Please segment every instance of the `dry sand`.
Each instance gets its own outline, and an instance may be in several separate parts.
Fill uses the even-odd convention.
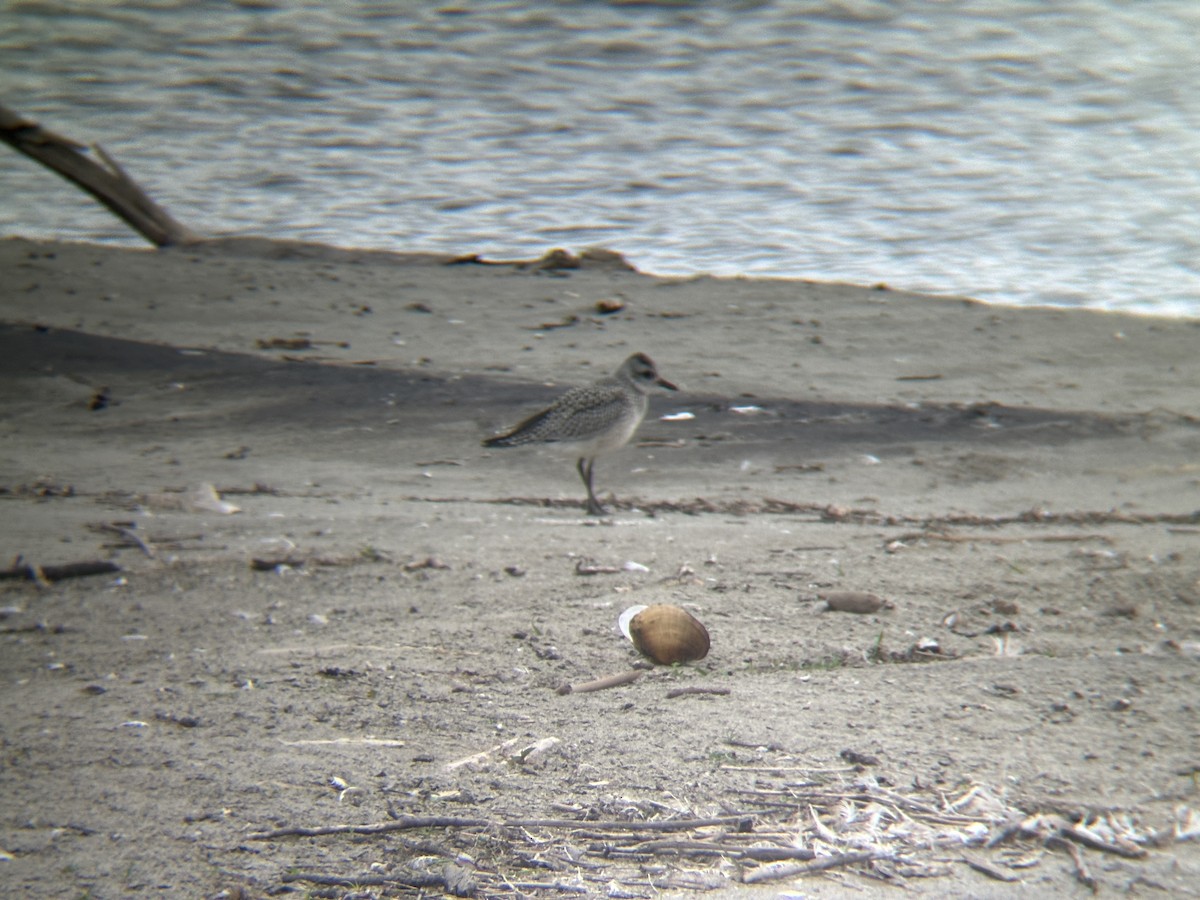
[[[787,281],[646,277],[603,255],[577,266],[489,265],[255,242],[156,252],[9,239],[0,243],[4,324],[0,326],[0,532],[7,555],[41,567],[112,560],[121,571],[49,582],[2,581],[0,893],[26,897],[396,896],[451,891],[487,896],[857,896],[897,886],[930,896],[1089,895],[1092,890],[1172,897],[1200,894],[1200,323],[1065,310],[1011,309],[869,288]],[[597,487],[613,514],[589,519],[572,461],[537,452],[484,450],[479,441],[570,386],[605,374],[638,349],[684,390],[656,397],[635,444],[597,464]],[[628,604],[684,604],[710,629],[709,657],[597,693],[559,694],[558,687],[628,670],[638,660],[614,623]],[[819,594],[870,591],[893,606],[863,615],[823,610]],[[821,873],[767,870],[765,847],[834,862]],[[223,512],[195,489],[207,484],[241,512]]]

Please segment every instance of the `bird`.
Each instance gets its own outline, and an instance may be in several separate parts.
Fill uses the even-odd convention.
[[[656,387],[672,391],[678,390],[676,385],[659,376],[655,364],[646,354],[638,352],[628,357],[614,373],[591,384],[570,389],[548,407],[536,413],[509,430],[484,440],[484,447],[510,447],[531,444],[561,444],[577,456],[576,468],[587,490],[586,508],[589,515],[605,515],[606,511],[596,498],[593,485],[593,472],[596,456],[620,449],[629,441],[646,414],[649,392]]]

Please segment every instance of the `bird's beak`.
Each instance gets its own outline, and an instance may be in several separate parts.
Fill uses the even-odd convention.
[[[678,391],[678,387],[674,384],[661,377],[656,379],[656,384],[668,390],[674,391]]]

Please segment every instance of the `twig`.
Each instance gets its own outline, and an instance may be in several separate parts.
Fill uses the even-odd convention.
[[[1060,834],[1090,848],[1132,859],[1145,857],[1148,851],[1141,847],[1131,844],[1123,844],[1106,841],[1085,829],[1072,826],[1060,828]]]
[[[40,621],[32,624],[17,626],[0,628],[0,634],[46,633],[57,634],[61,634],[67,631],[66,627],[60,624],[52,626],[44,622]]]
[[[411,887],[429,887],[444,884],[441,876],[432,874],[408,876],[402,875],[380,876],[357,876],[353,877],[333,876],[316,873],[296,872],[284,872],[279,879],[284,883],[304,882],[317,885],[345,887],[358,886],[377,886],[400,885]]]
[[[875,851],[859,852],[840,854],[822,859],[804,863],[776,863],[768,864],[744,873],[742,879],[744,883],[750,884],[816,873],[838,867],[856,865],[887,857],[891,854]]]
[[[604,566],[596,564],[581,559],[576,562],[575,571],[577,575],[588,576],[599,574],[616,574],[620,572],[620,568],[612,566]]]
[[[1020,880],[1018,876],[1012,875],[1004,872],[988,864],[983,861],[964,854],[961,860],[971,868],[990,878],[1004,882],[1015,882]]]
[[[403,817],[395,821],[361,825],[340,825],[316,827],[287,827],[268,832],[250,834],[246,839],[256,841],[277,839],[283,837],[310,837],[343,834],[356,834],[371,835],[418,828],[471,827],[485,827],[491,824],[487,819],[473,819],[458,817],[435,817]]]
[[[75,563],[40,566],[29,564],[19,564],[5,570],[0,570],[0,579],[25,579],[45,583],[71,578],[113,573],[121,571],[119,565],[110,561],[86,561]]]
[[[133,525],[129,527],[116,523],[101,523],[96,526],[97,530],[115,533],[136,546],[149,558],[155,558],[155,552],[152,547],[137,534]]]
[[[584,885],[574,885],[561,882],[512,882],[505,880],[503,884],[518,891],[524,891],[547,890],[568,893],[575,893],[584,894],[591,893],[591,889]]]
[[[476,886],[472,877],[467,871],[449,864],[444,872],[421,874],[416,873],[349,877],[324,875],[316,873],[285,873],[280,877],[283,883],[304,882],[321,886],[342,887],[370,886],[375,887],[400,886],[414,888],[440,887],[454,896],[475,896]]]
[[[247,840],[271,840],[282,837],[312,837],[343,834],[371,835],[418,828],[474,827],[587,829],[593,831],[684,831],[702,828],[734,825],[740,829],[749,830],[758,811],[741,814],[704,818],[639,821],[590,821],[566,819],[518,819],[497,821],[457,817],[403,817],[394,821],[370,824],[311,827],[290,827],[248,835]]]
[[[563,319],[558,322],[544,322],[538,325],[528,326],[522,326],[525,330],[536,331],[545,331],[574,326],[578,324],[582,321],[579,316],[572,314],[568,314]]]
[[[1046,841],[1046,845],[1053,849],[1065,849],[1072,858],[1075,868],[1075,877],[1079,882],[1087,887],[1095,894],[1099,889],[1099,883],[1088,869],[1078,846],[1070,841],[1060,837],[1053,836]]]
[[[637,680],[644,674],[644,670],[635,669],[621,673],[574,685],[568,684],[563,684],[556,689],[556,693],[563,695],[592,692],[628,684]]]
[[[273,571],[281,567],[285,567],[294,569],[303,567],[306,564],[304,558],[297,558],[288,556],[277,558],[263,558],[255,557],[250,560],[250,568],[255,571]]]
[[[655,854],[663,852],[677,852],[681,854],[727,855],[733,857],[765,862],[789,860],[811,860],[815,858],[815,852],[808,848],[786,847],[742,847],[736,845],[695,841],[657,840],[643,843],[619,851],[628,854]],[[617,851],[611,851],[614,856]]]
[[[1001,544],[1036,542],[1056,543],[1061,542],[1083,542],[1094,541],[1111,544],[1112,540],[1108,536],[1097,534],[1004,535],[971,535],[933,531],[922,531],[902,534],[889,540],[904,542],[912,540],[940,541],[951,543],[978,543]]]
[[[621,820],[597,821],[542,819],[508,820],[495,823],[502,827],[541,827],[586,829],[596,831],[683,831],[701,828],[733,825],[749,831],[755,817],[761,813],[757,811],[709,818],[672,819],[641,821],[625,821]]]
[[[460,768],[477,769],[489,763],[499,754],[504,754],[513,749],[519,742],[520,738],[511,738],[490,748],[446,764],[445,769],[448,773]]]

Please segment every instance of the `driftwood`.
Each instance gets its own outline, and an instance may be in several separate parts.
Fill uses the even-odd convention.
[[[154,245],[160,247],[200,242],[202,237],[177,221],[153,201],[99,145],[92,145],[93,157],[85,145],[49,131],[0,105],[0,139],[18,151],[50,169],[85,190]]]

